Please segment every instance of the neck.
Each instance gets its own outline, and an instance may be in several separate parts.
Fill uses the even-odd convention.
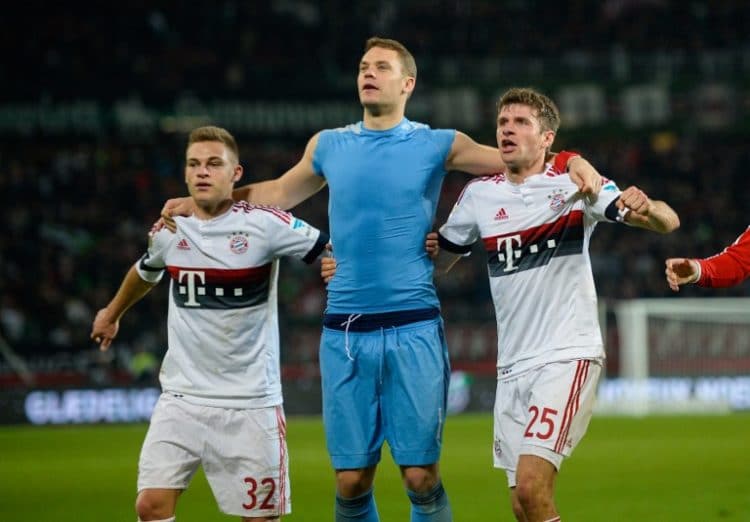
[[[194,215],[199,219],[204,220],[212,219],[226,212],[235,203],[231,198],[218,201],[204,202],[195,201],[196,206]]]
[[[545,155],[541,155],[531,162],[525,165],[517,165],[512,162],[506,162],[507,168],[506,176],[508,180],[514,183],[522,183],[529,177],[540,173],[543,171],[545,163]]]
[[[365,107],[364,109],[363,120],[364,126],[369,129],[376,130],[383,130],[392,128],[399,124],[404,117],[404,108],[391,107],[389,110],[382,107],[372,108]]]

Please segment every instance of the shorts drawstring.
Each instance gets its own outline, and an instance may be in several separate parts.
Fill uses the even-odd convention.
[[[355,361],[351,354],[349,344],[349,340],[348,333],[350,325],[356,320],[360,318],[363,314],[350,314],[347,319],[347,320],[341,323],[340,326],[345,327],[345,347],[347,358],[351,361]]]

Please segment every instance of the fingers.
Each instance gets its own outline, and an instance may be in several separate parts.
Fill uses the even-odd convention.
[[[95,343],[99,344],[100,351],[107,351],[111,345],[113,338],[95,331],[91,333],[90,337]]]
[[[579,192],[585,195],[597,195],[601,189],[602,183],[602,177],[594,167],[586,160],[578,155],[568,160],[568,170],[571,180],[577,185]]]
[[[665,262],[665,274],[668,285],[672,291],[677,292],[679,291],[679,284],[677,281],[677,277],[674,271],[674,267],[675,259],[667,259]]]
[[[648,215],[650,207],[650,201],[647,195],[637,187],[631,186],[621,193],[618,203],[618,208],[626,208],[640,215]]]
[[[695,282],[698,277],[698,268],[695,262],[686,258],[670,258],[665,261],[665,273],[668,284],[673,291],[679,291],[679,286]]]
[[[333,278],[336,272],[336,260],[331,257],[325,257],[321,259],[321,277],[326,284]]]
[[[426,237],[425,244],[425,249],[429,257],[434,259],[438,255],[440,250],[438,240],[438,234],[435,232],[429,232]]]

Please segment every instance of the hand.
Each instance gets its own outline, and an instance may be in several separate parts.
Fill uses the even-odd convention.
[[[108,308],[103,308],[97,312],[93,324],[90,338],[100,345],[100,350],[105,351],[109,348],[119,329],[119,320],[112,320]]]
[[[326,245],[327,255],[326,257],[321,258],[321,276],[324,282],[328,284],[335,274],[336,270],[336,262],[335,258],[331,257],[332,247],[330,243]]]
[[[181,198],[174,198],[167,201],[161,211],[161,216],[162,226],[166,226],[172,233],[176,232],[176,224],[173,218],[175,216],[189,216],[193,214],[195,209],[195,205],[191,197],[183,197]]]
[[[438,234],[435,232],[429,232],[426,237],[425,246],[428,255],[431,259],[435,259],[438,255],[440,250],[438,240]]]
[[[699,274],[699,267],[697,261],[691,259],[681,258],[670,258],[665,261],[666,268],[665,271],[667,281],[670,287],[673,291],[678,292],[680,285],[697,282]]]
[[[619,210],[628,212],[627,221],[631,224],[638,225],[639,223],[645,225],[649,223],[649,218],[652,204],[647,195],[636,186],[630,186],[622,192],[616,203]]]
[[[568,160],[567,165],[570,179],[577,185],[579,191],[583,194],[597,195],[601,189],[602,185],[602,177],[594,167],[586,160],[579,156],[574,156]]]

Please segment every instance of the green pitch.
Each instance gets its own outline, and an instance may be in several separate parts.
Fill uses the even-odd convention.
[[[557,501],[565,521],[578,522],[610,521],[663,522],[750,521],[750,414],[737,414],[728,416],[654,417],[642,419],[594,417],[588,434],[570,460],[565,461],[558,483]],[[6,522],[46,521],[65,522],[135,521],[134,502],[137,458],[146,425],[119,426],[49,427],[0,427],[0,520]],[[512,521],[503,472],[491,468],[491,417],[487,415],[465,415],[448,418],[443,454],[443,476],[457,522]],[[334,483],[326,455],[320,418],[289,417],[288,423],[293,513],[283,521],[331,521]],[[396,469],[386,452],[376,482],[376,496],[383,522],[408,521],[408,504]],[[203,474],[198,474],[178,505],[177,521],[194,522],[238,520],[219,514]]]

